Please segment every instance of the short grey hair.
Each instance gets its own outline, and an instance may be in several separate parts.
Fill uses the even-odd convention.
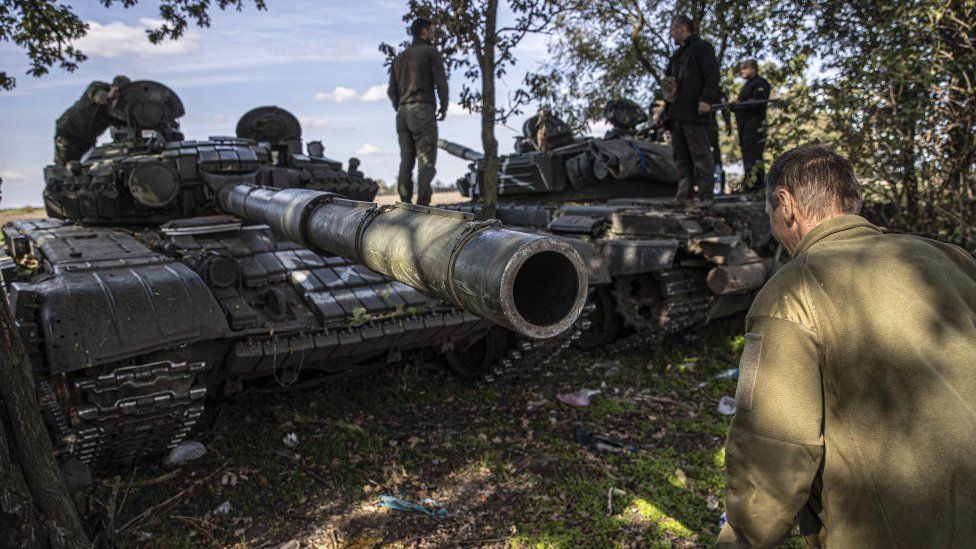
[[[851,163],[845,158],[827,147],[816,144],[806,144],[794,148],[780,155],[774,162],[766,179],[766,198],[771,207],[777,207],[774,196],[775,191],[780,188],[786,188],[797,200],[799,207],[804,214],[814,219],[823,219],[838,213],[851,214],[859,214],[862,203],[862,193]]]

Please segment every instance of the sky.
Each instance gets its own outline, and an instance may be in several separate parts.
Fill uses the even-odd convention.
[[[118,7],[106,9],[96,0],[75,0],[72,4],[80,17],[90,24],[88,35],[76,44],[90,58],[71,74],[56,68],[40,79],[25,75],[29,63],[23,51],[8,43],[0,44],[0,66],[18,81],[14,91],[0,91],[0,175],[3,179],[1,208],[42,204],[43,168],[52,161],[54,122],[81,94],[92,80],[110,81],[116,74],[163,82],[181,97],[187,114],[180,121],[187,139],[201,139],[213,135],[233,135],[238,118],[253,107],[275,104],[294,113],[302,123],[304,141],[322,140],[328,157],[345,162],[354,155],[363,161],[361,169],[372,178],[395,183],[398,161],[394,112],[384,92],[388,77],[378,45],[382,42],[397,44],[406,39],[405,2],[390,0],[268,0],[268,10],[259,12],[249,5],[243,11],[213,12],[211,28],[192,28],[180,41],[150,45],[144,31],[154,26],[158,3],[148,0],[128,10]],[[479,118],[453,105],[447,120],[440,123],[440,137],[480,149]],[[525,71],[535,69],[547,54],[544,38],[530,37],[516,52],[519,62],[499,88],[499,101],[506,101],[508,89],[519,84]],[[449,184],[466,171],[467,162],[439,153],[437,179]],[[511,151],[515,133],[506,127],[496,128],[502,152]],[[459,99],[462,80],[459,74],[450,79],[452,104]],[[511,120],[509,125],[520,128],[522,120]]]

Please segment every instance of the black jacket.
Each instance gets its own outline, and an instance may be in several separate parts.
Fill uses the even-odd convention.
[[[672,56],[666,68],[665,75],[673,77],[677,80],[677,93],[674,101],[668,105],[667,119],[706,124],[711,114],[698,114],[698,102],[716,103],[720,98],[719,79],[719,66],[713,46],[696,35],[691,35]]]
[[[81,98],[58,118],[56,125],[56,134],[87,150],[96,144],[97,139],[109,126],[123,124],[125,121],[118,120],[109,114],[108,97],[110,87],[108,83],[95,81],[91,83]]]
[[[448,87],[443,60],[436,48],[427,41],[416,38],[411,46],[396,56],[391,68],[388,94],[395,109],[401,104],[418,103],[428,103],[436,106],[435,90],[440,102],[441,109],[446,109],[449,101]]]
[[[741,89],[737,98],[737,102],[769,99],[770,95],[770,84],[762,77],[757,75],[751,79],[747,80]],[[753,118],[764,119],[766,116],[768,103],[763,105],[746,107],[737,107],[733,109],[735,113],[737,122]]]

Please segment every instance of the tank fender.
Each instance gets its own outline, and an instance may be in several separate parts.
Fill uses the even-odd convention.
[[[602,239],[597,241],[602,257],[606,264],[610,276],[617,276],[637,274],[657,271],[667,269],[672,266],[679,247],[679,241],[671,239],[638,240],[616,239]]]

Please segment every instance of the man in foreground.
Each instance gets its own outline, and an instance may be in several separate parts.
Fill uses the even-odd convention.
[[[90,84],[81,98],[60,116],[56,123],[54,164],[60,164],[80,160],[85,153],[95,145],[99,136],[110,126],[125,123],[112,117],[109,108],[111,103],[118,95],[119,89],[130,83],[129,78],[119,75],[110,83],[95,81]]]
[[[713,46],[695,34],[693,20],[684,16],[678,16],[673,19],[670,31],[673,41],[680,46],[669,60],[665,73],[664,98],[667,103],[666,112],[666,125],[671,134],[674,158],[681,178],[677,194],[678,198],[691,200],[695,186],[700,200],[708,202],[713,199],[715,164],[708,131],[711,104],[717,102],[720,96],[719,83],[719,67]]]
[[[776,546],[789,534],[797,519],[808,544],[832,547],[950,547],[971,545],[976,537],[976,353],[976,261],[959,247],[915,236],[885,234],[858,215],[862,193],[848,161],[824,147],[807,145],[790,150],[775,161],[766,182],[767,209],[773,234],[793,258],[762,288],[749,313],[736,397],[737,407],[726,445],[728,521],[719,536],[717,547]]]
[[[767,104],[750,106],[738,106],[734,108],[740,148],[742,154],[744,174],[743,189],[748,192],[759,191],[764,179],[763,158],[766,142],[766,126]],[[736,102],[769,100],[770,95],[770,85],[758,72],[758,62],[753,59],[747,59],[740,66],[740,76],[746,81],[738,95]]]
[[[417,204],[429,205],[432,193],[430,184],[436,173],[436,163],[438,134],[437,121],[445,119],[449,103],[448,87],[443,61],[439,53],[431,43],[432,25],[430,21],[418,18],[410,25],[414,43],[396,57],[391,68],[388,94],[397,113],[396,123],[401,159],[398,180],[398,191],[401,201],[410,202],[413,195],[413,171],[415,163],[419,164],[417,182]],[[438,98],[440,102],[440,110],[436,111]]]

